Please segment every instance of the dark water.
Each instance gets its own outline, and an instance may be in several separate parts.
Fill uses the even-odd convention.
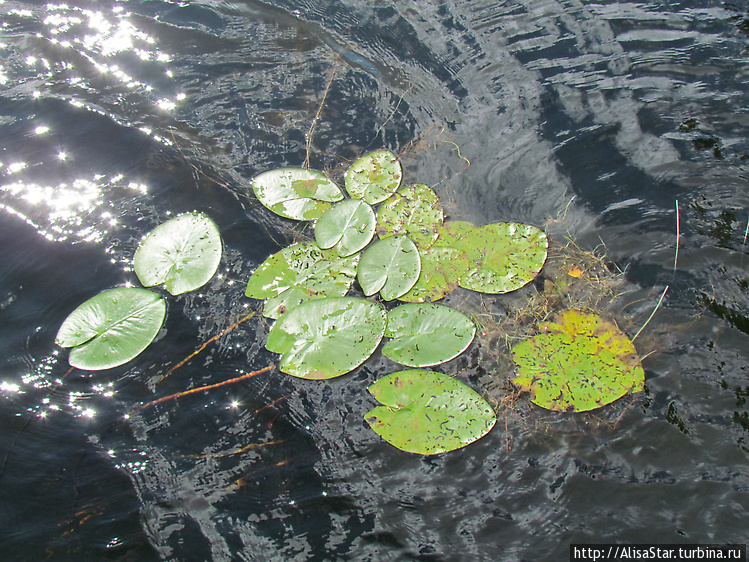
[[[598,3],[556,0],[411,2],[322,1],[210,2],[78,0],[60,4],[0,2],[0,546],[3,560],[566,560],[570,542],[749,543],[749,257],[747,253],[749,126],[749,4],[713,1]],[[394,365],[376,356],[350,375],[327,382],[304,382],[273,372],[142,410],[139,405],[155,398],[237,377],[275,361],[263,346],[268,323],[252,316],[159,383],[170,368],[260,304],[244,297],[244,285],[258,263],[295,237],[294,226],[268,212],[249,196],[248,181],[259,172],[282,165],[301,165],[307,155],[306,136],[331,82],[310,146],[311,166],[337,174],[361,151],[384,147],[401,152],[408,180],[433,185],[451,218],[484,223],[510,219],[544,226],[554,240],[604,252],[608,262],[624,271],[627,296],[612,312],[631,336],[646,322],[665,286],[670,287],[658,312],[635,341],[646,368],[646,392],[591,416],[548,415],[519,399],[484,440],[436,459],[401,453],[379,439],[361,420],[373,404],[365,388]],[[191,209],[207,212],[220,226],[226,249],[218,276],[203,290],[169,300],[168,320],[157,341],[135,362],[97,374],[68,370],[66,353],[53,344],[57,328],[74,307],[102,289],[138,283],[129,265],[140,237],[169,217]],[[444,369],[477,388],[503,388],[511,373],[484,340]],[[491,298],[485,304],[494,311],[505,301]]]

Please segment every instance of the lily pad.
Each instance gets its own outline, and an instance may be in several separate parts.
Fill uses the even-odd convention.
[[[420,259],[418,250],[412,241],[406,236],[401,235],[382,239],[369,246],[362,254],[357,273],[357,278],[365,295],[370,296],[379,291],[383,299],[388,301],[399,297],[409,291],[417,281],[420,271]]]
[[[253,191],[260,202],[266,207],[275,213],[283,217],[296,220],[316,220],[329,208],[331,203],[343,199],[343,194],[338,186],[322,173],[314,170],[299,168],[287,167],[267,171],[260,174],[253,179],[252,183]]]
[[[426,249],[419,250],[421,265],[420,275],[415,285],[405,294],[398,299],[408,302],[432,302],[440,299],[457,288],[460,277],[468,271],[469,261],[464,252],[455,248],[432,246]]]
[[[436,304],[425,303],[423,304],[407,304],[396,307],[388,312],[385,336],[392,339],[383,346],[383,354],[392,360],[402,364],[414,367],[422,367],[434,365],[448,361],[460,355],[472,343],[476,330],[475,324],[466,315],[452,308]]]
[[[374,205],[385,200],[393,194],[399,187],[402,179],[402,167],[395,154],[388,150],[380,149],[364,155],[355,161],[347,171],[344,178],[346,190],[352,198],[363,199],[370,205]]]
[[[634,346],[630,339],[613,324],[596,315],[568,309],[555,317],[555,322],[543,323],[538,327],[544,332],[517,344],[512,350],[513,359],[518,366],[518,373],[513,382],[517,386],[531,393],[531,401],[546,409],[560,411],[587,411],[609,404],[628,393],[642,390],[644,386],[644,372]]]
[[[268,334],[266,349],[281,354],[280,370],[293,376],[308,379],[329,379],[349,372],[365,361],[377,348],[385,332],[386,316],[383,306],[364,299],[349,297],[334,297],[303,303],[283,315],[273,326]]]
[[[82,303],[65,319],[56,336],[56,344],[66,348],[73,348],[69,355],[70,366],[85,370],[100,370],[112,368],[124,364],[139,355],[155,338],[162,326],[166,313],[166,304],[163,298],[155,292],[139,288],[115,288],[103,292]]]
[[[422,183],[403,187],[380,207],[377,214],[377,233],[380,238],[401,234],[407,234],[420,250],[430,247],[438,236],[438,229],[444,219],[444,213],[438,198],[432,189]]]
[[[144,287],[151,287],[164,283],[168,291],[173,295],[181,294],[201,287],[213,277],[220,263],[222,252],[222,243],[218,228],[210,218],[201,213],[190,213],[181,215],[158,226],[143,239],[135,253],[133,263],[136,274]]]
[[[266,299],[263,315],[270,318],[277,318],[285,312],[304,302],[334,296],[344,296],[350,288],[356,276],[356,268],[360,257],[359,254],[342,258],[334,251],[320,249],[315,243],[304,242],[291,245],[266,259],[253,274],[248,282],[245,294],[250,298]]]
[[[488,403],[474,390],[450,376],[424,369],[415,369],[397,372],[381,378],[369,388],[370,393],[382,404],[366,414],[365,420],[375,432],[395,447],[404,451],[425,455],[434,455],[458,449],[476,441],[488,433],[496,423],[496,414]]]
[[[435,245],[451,247],[464,251],[471,262],[468,271],[460,277],[459,283],[461,287],[480,292],[498,294],[516,290],[535,278],[542,268],[547,256],[548,241],[544,232],[534,226],[520,223],[494,223],[480,227],[461,221],[446,223],[440,229],[439,237]]]
[[[333,206],[324,213],[316,223],[314,231],[316,240],[319,246],[324,249],[334,248],[340,256],[348,256],[360,251],[371,241],[374,235],[376,219],[375,214],[371,207],[362,200],[347,199]]]

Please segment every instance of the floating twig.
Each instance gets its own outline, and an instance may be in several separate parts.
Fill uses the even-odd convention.
[[[191,394],[204,391],[209,390],[236,383],[264,373],[269,371],[275,367],[275,363],[260,369],[225,381],[172,394],[143,404],[137,409],[143,410],[152,406]]]
[[[205,342],[196,350],[176,365],[170,368],[156,383],[160,383],[175,371],[201,352],[211,343],[217,340],[227,333],[235,329],[237,326],[256,314],[256,310],[247,315]]]
[[[310,159],[311,147],[315,128],[320,118],[327,96],[335,76],[338,64],[338,58],[336,55],[335,63],[321,100],[319,107],[315,116],[306,135],[306,156],[303,167],[309,169],[310,165]]]
[[[676,246],[674,260],[673,270],[675,273],[677,266],[678,254],[679,250],[680,230],[679,205],[678,198],[675,205],[676,213]]]
[[[647,325],[653,317],[660,306],[670,286],[666,286],[663,291],[660,297],[656,306],[646,321],[643,325],[638,331],[630,340],[634,341]]]

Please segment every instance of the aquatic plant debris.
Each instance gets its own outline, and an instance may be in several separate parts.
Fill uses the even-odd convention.
[[[632,341],[612,323],[594,314],[573,310],[568,310],[559,314],[553,322],[546,322],[539,325],[541,333],[512,347],[512,358],[518,367],[517,375],[512,382],[522,390],[530,392],[532,402],[546,409],[558,411],[587,411],[607,405],[628,393],[640,392],[644,386],[644,372]]]
[[[65,348],[72,348],[69,355],[70,366],[85,370],[103,370],[122,365],[139,355],[155,338],[160,330],[166,315],[166,303],[160,295],[150,290],[139,288],[112,288],[92,297],[74,309],[63,322],[55,338],[57,344]]]
[[[222,251],[222,243],[218,227],[209,217],[202,213],[186,213],[161,224],[154,229],[142,240],[135,253],[133,260],[133,267],[141,283],[147,288],[164,283],[167,290],[173,295],[178,295],[197,289],[209,281],[215,274],[221,261]]]
[[[344,181],[346,190],[352,198],[363,199],[371,206],[382,202],[389,198],[400,186],[403,174],[400,162],[395,154],[385,149],[379,149],[366,154],[357,159],[349,168],[345,174]]]
[[[283,372],[296,377],[316,380],[333,378],[349,372],[361,364],[375,351],[383,337],[386,325],[386,313],[381,305],[362,298],[350,297],[333,297],[306,302],[290,310],[275,322],[268,335],[266,345],[268,350],[282,355],[279,368]]]
[[[322,173],[317,171],[302,168],[286,167],[271,170],[261,173],[252,180],[252,188],[259,201],[270,210],[283,217],[295,220],[316,220],[329,208],[331,203],[339,201],[344,197],[339,187]]]
[[[423,367],[436,365],[451,360],[464,352],[474,339],[476,327],[472,320],[458,310],[438,304],[426,303],[422,304],[406,304],[398,306],[387,313],[387,325],[385,337],[391,338],[383,347],[382,353],[393,361],[412,367]]]
[[[496,423],[496,414],[490,405],[475,391],[463,383],[445,374],[423,369],[413,369],[393,373],[381,378],[369,387],[369,392],[383,405],[376,407],[366,414],[365,420],[375,432],[392,445],[404,451],[424,455],[434,455],[456,450],[476,441],[488,433]]]
[[[250,298],[267,299],[264,306],[263,315],[270,318],[277,318],[290,309],[304,302],[329,297],[346,295],[356,276],[356,268],[361,255],[357,254],[341,258],[334,250],[323,250],[313,242],[300,242],[287,247],[272,255],[261,264],[249,279],[245,293]]]

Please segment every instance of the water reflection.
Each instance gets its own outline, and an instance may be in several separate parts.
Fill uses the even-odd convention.
[[[746,332],[746,125],[738,108],[747,107],[743,74],[745,39],[735,40],[724,9],[708,5],[536,1],[412,3],[308,2],[280,0],[268,3],[114,2],[50,4],[3,2],[0,106],[0,209],[12,259],[2,294],[4,360],[0,393],[9,427],[19,434],[9,459],[11,483],[22,482],[29,463],[53,441],[59,474],[83,463],[80,451],[101,461],[101,470],[71,484],[71,490],[104,485],[112,472],[125,479],[114,488],[135,499],[124,507],[103,491],[90,494],[113,509],[119,527],[102,530],[104,509],[79,509],[82,495],[55,486],[66,512],[47,529],[28,531],[60,550],[128,549],[138,542],[121,531],[128,516],[163,558],[243,559],[261,550],[293,559],[444,558],[463,552],[474,559],[560,559],[560,545],[573,539],[741,540],[748,513],[740,500],[747,489]],[[250,272],[292,233],[247,197],[247,181],[260,170],[304,161],[307,131],[330,77],[334,76],[312,147],[313,166],[338,171],[363,149],[384,146],[400,151],[410,178],[435,186],[452,216],[480,223],[509,219],[549,225],[551,235],[591,248],[601,244],[640,289],[627,312],[644,322],[664,283],[672,285],[663,308],[636,343],[648,352],[648,394],[615,412],[622,420],[572,419],[523,410],[506,415],[494,433],[462,453],[431,460],[403,455],[380,441],[361,422],[369,405],[366,386],[394,366],[379,358],[344,380],[315,384],[275,375],[139,411],[137,405],[163,395],[235,377],[275,360],[262,350],[267,326],[261,319],[227,335],[161,385],[152,381],[251,307],[242,291]],[[69,375],[64,354],[52,353],[55,329],[70,308],[103,287],[127,283],[134,241],[163,219],[186,207],[201,208],[220,219],[227,247],[224,270],[206,289],[174,300],[165,332],[151,353],[116,374]],[[473,384],[491,377],[502,387],[509,370],[465,362],[455,373]],[[674,271],[675,199],[682,209],[680,266]],[[64,520],[88,540],[84,548],[56,532]],[[20,223],[46,244],[15,236]],[[486,308],[503,306],[501,299],[487,299]]]

